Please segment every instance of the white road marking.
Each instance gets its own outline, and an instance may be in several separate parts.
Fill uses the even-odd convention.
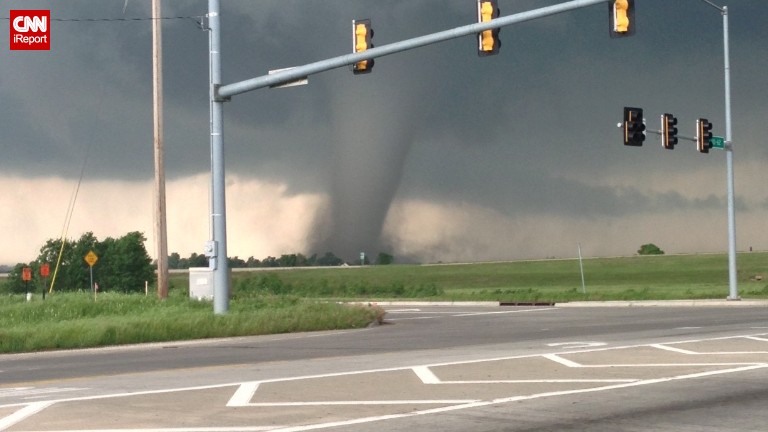
[[[249,403],[246,407],[295,407],[318,406],[355,406],[378,405],[382,406],[391,405],[446,405],[461,404],[479,402],[477,399],[467,399],[469,400],[453,399],[441,400],[364,400],[342,401],[325,401],[303,402],[275,402]]]
[[[601,342],[585,342],[575,341],[573,342],[549,343],[548,346],[553,347],[561,347],[564,349],[573,349],[592,348],[601,346],[605,346],[608,344]]]
[[[537,312],[553,310],[556,310],[556,308],[544,307],[539,307],[534,309],[514,310],[503,311],[481,312],[470,312],[452,315],[452,316],[457,317],[464,317],[473,316],[488,315],[511,314]]]
[[[699,353],[692,351],[660,344],[653,344],[649,346],[659,349],[678,353],[683,354],[691,355],[695,355]]]
[[[561,396],[596,392],[667,382],[677,380],[699,378],[705,376],[766,368],[768,364],[761,364],[740,368],[662,378],[636,381],[629,383],[624,383],[594,388],[580,389],[543,393],[505,398],[500,398],[488,401],[473,402],[464,404],[399,414],[395,414],[362,418],[311,425],[290,427],[274,430],[274,432],[299,432],[345,426],[418,416],[420,415],[435,414],[459,410],[542,398],[546,397]]]
[[[768,338],[766,338],[755,336],[746,336],[743,338],[763,342],[768,342]]]
[[[56,387],[50,388],[20,387],[14,387],[10,388],[4,388],[0,389],[0,398],[17,397],[28,399],[44,397],[51,394],[76,391],[83,390],[87,390],[87,388],[60,388]]]
[[[250,382],[242,383],[227,403],[226,407],[235,407],[248,406],[259,386],[261,382],[255,381],[257,382]]]
[[[23,420],[43,410],[53,404],[55,402],[37,402],[29,404],[10,415],[0,419],[0,431],[3,431]]]
[[[569,354],[588,353],[655,346],[669,348],[668,344],[674,344],[744,338],[763,338],[768,334],[761,334],[733,336],[689,341],[668,342],[664,344],[645,344],[629,346],[583,349],[557,354],[534,354],[465,361],[459,361],[416,366],[354,371],[287,378],[279,378],[254,382],[241,382],[225,384],[103,395],[77,397],[41,402],[0,405],[0,408],[23,407],[12,414],[0,419],[0,432],[56,403],[83,401],[131,396],[222,388],[238,386],[230,402],[250,406],[354,405],[435,404],[450,405],[406,413],[371,417],[336,422],[290,427],[264,426],[225,428],[155,429],[135,429],[136,432],[174,432],[178,431],[207,432],[239,430],[246,431],[267,431],[298,432],[337,426],[360,424],[376,421],[459,410],[469,408],[547,397],[602,391],[689,379],[768,368],[768,362],[732,363],[639,364],[583,365],[562,357]],[[272,383],[363,374],[412,370],[425,382],[443,384],[466,384],[471,383],[486,384],[490,381],[460,381],[448,382],[442,381],[431,371],[434,367],[487,363],[496,361],[538,358],[543,357],[570,367],[586,368],[728,366],[724,369],[662,378],[614,381],[610,380],[575,381],[557,380],[538,380],[534,382],[594,382],[611,384],[603,386],[514,396],[489,400],[395,400],[379,401],[279,402],[260,404],[249,403],[261,383]],[[500,380],[494,382],[532,382],[527,380],[521,381]],[[671,349],[675,352],[694,352],[686,350]],[[89,432],[114,432],[109,429]],[[119,432],[132,431],[128,429]]]
[[[415,367],[412,369],[424,384],[438,384],[442,381],[434,374],[428,366],[421,366],[419,367]]]
[[[578,363],[571,360],[566,359],[555,354],[547,354],[542,356],[543,357],[568,367],[573,368],[578,368],[583,366]]]
[[[246,426],[244,427],[213,427],[191,428],[158,428],[136,429],[91,429],[93,430],[78,429],[77,432],[242,432],[260,432],[277,430],[285,426]],[[73,432],[70,430],[65,431],[46,431],[49,432]]]

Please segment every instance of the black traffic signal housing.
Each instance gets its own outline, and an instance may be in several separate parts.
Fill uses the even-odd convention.
[[[711,140],[713,136],[712,132],[712,123],[707,120],[708,119],[698,118],[696,122],[697,133],[696,134],[697,150],[701,153],[708,153],[712,146]]]
[[[643,110],[640,108],[624,107],[624,114],[622,127],[623,133],[623,139],[624,145],[633,146],[642,146],[646,137],[644,132],[646,128],[643,119]]]
[[[373,33],[370,19],[365,19],[361,20],[353,20],[352,25],[353,51],[355,53],[362,52],[374,47],[372,43]],[[353,64],[352,69],[354,74],[370,73],[374,65],[374,59],[368,59]]]
[[[615,38],[629,36],[635,33],[635,0],[613,0],[608,3],[609,13],[609,33],[611,38]]]
[[[678,142],[677,134],[678,130],[676,126],[678,121],[676,117],[668,113],[666,113],[661,116],[661,136],[662,144],[663,148],[673,150],[675,146]]]
[[[478,34],[478,56],[486,56],[498,54],[501,44],[499,37],[499,28],[484,31]],[[481,23],[490,21],[499,17],[500,11],[497,4],[497,0],[477,0],[477,4],[478,22]]]

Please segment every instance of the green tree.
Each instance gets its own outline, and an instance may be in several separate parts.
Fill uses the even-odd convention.
[[[640,249],[636,252],[640,255],[663,255],[665,251],[661,250],[657,245],[650,243],[649,244],[645,244],[640,247]]]
[[[342,264],[343,260],[334,255],[332,252],[326,252],[323,256],[317,259],[317,266],[338,266]]]
[[[181,269],[181,258],[179,253],[175,252],[172,252],[168,257],[168,265],[169,269]]]
[[[376,261],[374,262],[378,265],[389,265],[393,263],[394,261],[394,257],[393,255],[382,252],[380,252],[377,257]]]
[[[118,239],[108,238],[96,246],[101,253],[99,260],[94,267],[94,281],[98,281],[101,289],[107,289],[125,292],[143,291],[146,282],[152,284],[156,281],[151,259],[144,245],[146,239],[141,232],[131,232]]]

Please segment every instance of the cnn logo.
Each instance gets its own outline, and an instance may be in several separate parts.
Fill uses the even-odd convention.
[[[50,10],[10,10],[10,50],[50,50]]]

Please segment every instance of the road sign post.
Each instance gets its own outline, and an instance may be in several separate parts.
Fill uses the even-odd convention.
[[[98,260],[98,256],[91,250],[84,258],[85,262],[89,265],[90,275],[90,287],[95,296],[95,291],[93,281],[93,267]]]

